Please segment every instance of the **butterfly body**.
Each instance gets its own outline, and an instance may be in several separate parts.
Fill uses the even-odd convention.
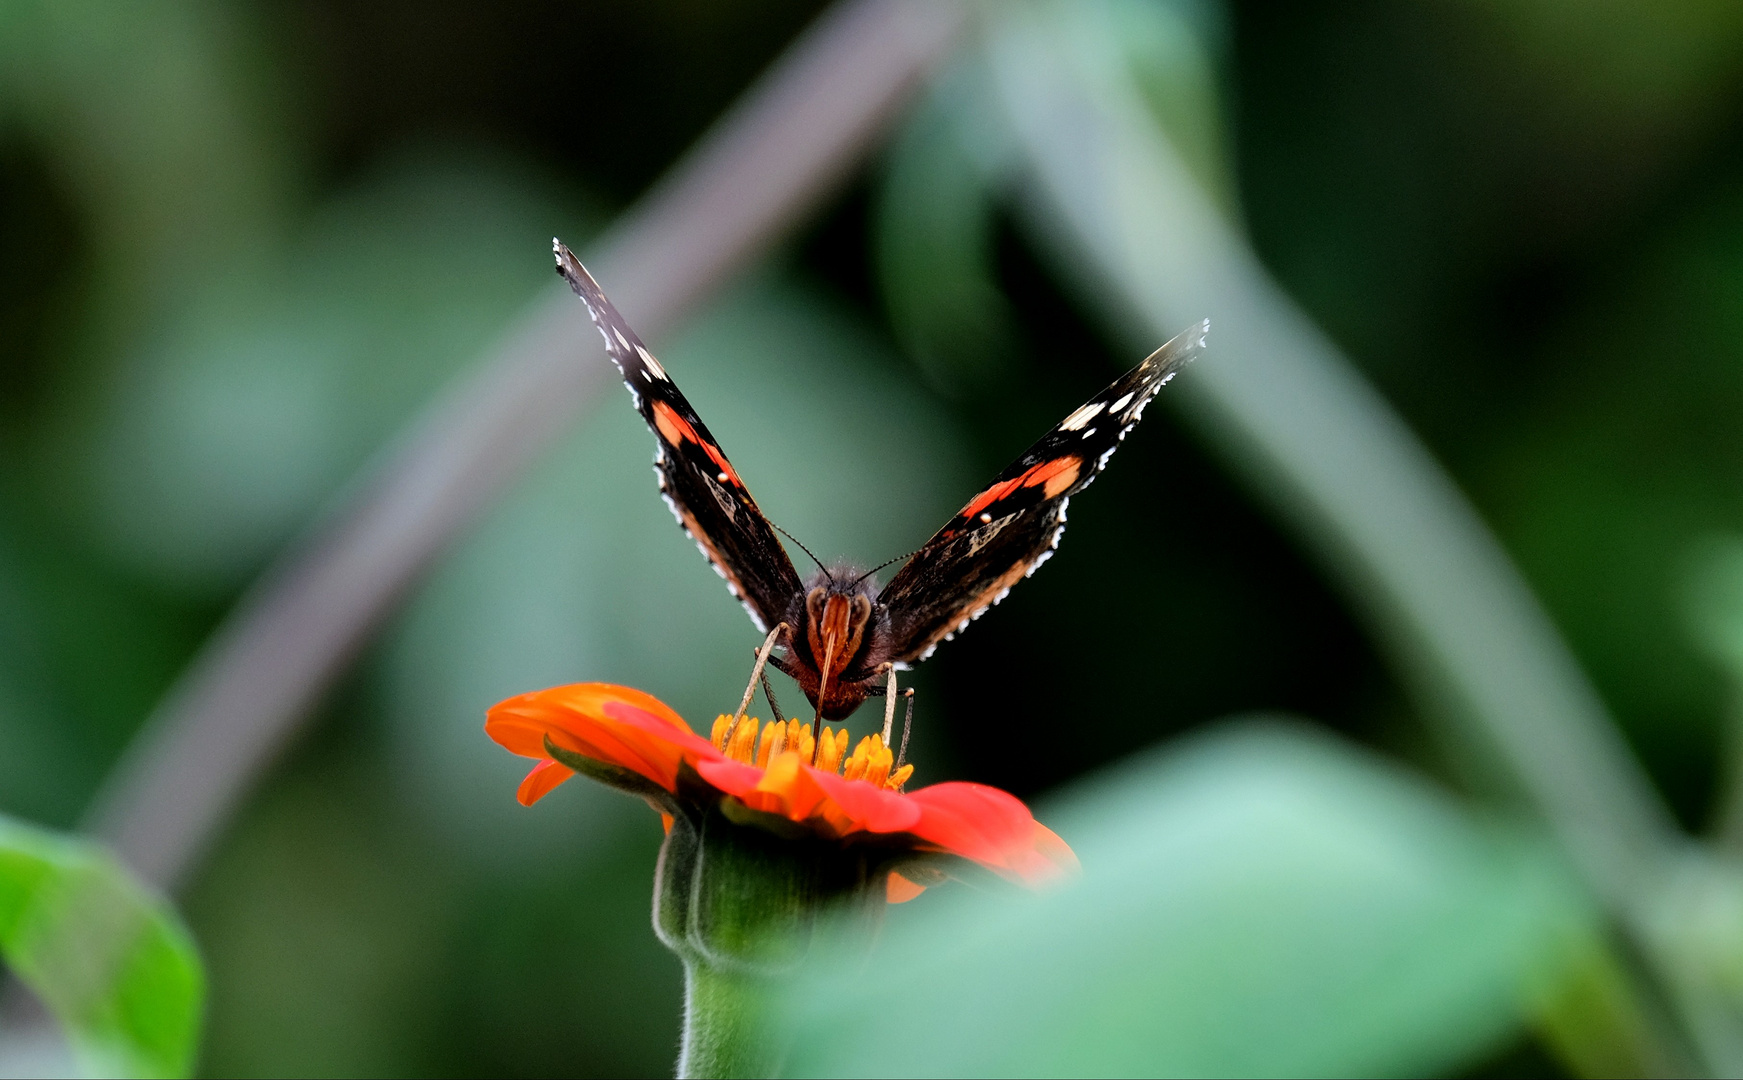
[[[886,665],[893,661],[890,612],[877,598],[879,590],[876,581],[847,565],[821,570],[807,581],[802,591],[794,596],[784,621],[793,631],[786,636],[787,655],[771,657],[773,665],[794,679],[826,720],[837,720],[850,714],[868,697],[883,693]]]
[[[775,643],[786,649],[768,661],[794,679],[825,720],[842,719],[870,697],[885,693],[888,673],[919,662],[981,615],[1049,558],[1064,531],[1068,499],[1091,484],[1161,386],[1202,349],[1208,322],[1176,337],[1063,420],[968,502],[881,589],[872,576],[846,567],[824,568],[802,581],[771,525],[698,415],[569,249],[554,241],[558,269],[587,307],[658,446],[655,461],[662,494],[676,517],[763,633],[785,624]]]

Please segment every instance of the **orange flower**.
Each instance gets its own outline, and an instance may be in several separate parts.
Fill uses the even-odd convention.
[[[529,806],[579,770],[644,797],[670,821],[706,800],[729,802],[739,808],[728,816],[755,821],[761,815],[786,829],[796,825],[821,838],[847,844],[864,843],[960,857],[1024,884],[1037,884],[1076,867],[1076,859],[1062,840],[1035,820],[1021,801],[999,789],[972,783],[946,782],[907,793],[902,790],[914,767],[908,764],[892,772],[892,755],[879,735],[868,736],[848,755],[848,732],[824,728],[820,746],[813,743],[810,726],[796,720],[763,726],[746,717],[735,728],[727,715],[716,720],[710,740],[695,734],[675,712],[648,693],[600,682],[556,687],[511,698],[489,709],[485,732],[511,752],[540,760],[519,787],[519,801]],[[887,883],[889,900],[907,900],[936,878],[904,868]]]

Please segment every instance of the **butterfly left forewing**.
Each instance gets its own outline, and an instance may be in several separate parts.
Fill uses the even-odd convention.
[[[1090,484],[1162,386],[1203,348],[1208,320],[1175,337],[1147,359],[1068,416],[981,491],[921,548],[879,594],[879,602],[890,615],[893,660],[904,663],[917,662],[1005,596],[1011,587],[1048,559],[1063,534],[1069,498]]]
[[[565,245],[553,241],[558,269],[585,304],[640,412],[654,434],[659,448],[655,460],[661,491],[676,518],[744,606],[760,631],[779,623],[800,586],[798,575],[778,538],[719,445],[669,375],[633,332],[582,264]]]

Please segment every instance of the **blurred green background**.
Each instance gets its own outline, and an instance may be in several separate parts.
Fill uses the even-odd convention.
[[[0,812],[70,828],[144,717],[253,576],[331,504],[348,480],[548,283],[550,236],[581,245],[654,180],[821,9],[801,2],[88,2],[0,0]],[[1284,5],[1206,2],[1135,7],[1137,26],[1186,25],[1195,49],[1139,56],[1165,124],[1279,280],[1400,410],[1499,533],[1684,826],[1741,847],[1743,612],[1743,10],[1725,3],[1520,0]],[[702,722],[735,703],[755,633],[661,505],[648,470],[651,438],[614,389],[444,557],[232,824],[183,901],[211,970],[206,1074],[667,1075],[675,1052],[681,971],[647,927],[658,821],[637,803],[576,783],[528,811],[512,799],[523,766],[482,737],[483,708],[524,689],[591,678],[638,685]],[[874,563],[915,547],[982,482],[1137,356],[1109,343],[1073,282],[972,174],[934,98],[801,234],[658,349],[772,517],[820,553]],[[1452,807],[1479,785],[1422,718],[1320,564],[1168,409],[1156,411],[1072,512],[1070,535],[1046,569],[917,672],[916,783],[972,778],[1035,799],[1133,753],[1242,713],[1307,715],[1316,727],[1258,737],[1263,761],[1328,730],[1371,749]],[[1476,1035],[1431,1060],[1441,1071],[1517,1075],[1572,1067],[1542,1026],[1477,1011]],[[1279,879],[1229,878],[1229,896],[1297,887]],[[1184,1070],[1264,1069],[1242,1058],[1185,1058]]]

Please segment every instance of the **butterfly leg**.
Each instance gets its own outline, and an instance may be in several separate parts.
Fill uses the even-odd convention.
[[[889,746],[891,741],[897,694],[897,678],[894,666],[886,663],[887,677],[885,712],[882,740],[885,747]]]
[[[906,704],[903,735],[900,750],[893,768],[900,769],[904,763],[910,737],[914,710],[914,702],[915,690],[911,687],[904,692]],[[887,711],[893,714],[893,703],[887,707]]]
[[[725,741],[729,745],[738,725],[742,720],[748,708],[759,681],[763,676],[764,669],[777,638],[789,628],[783,621],[771,630],[760,649],[747,687],[740,704],[727,730]]]
[[[761,677],[761,684],[767,701],[775,719],[779,719],[786,714],[780,709],[767,674],[766,668]],[[781,657],[771,652],[767,662],[769,667],[786,672]],[[759,654],[759,648],[754,647],[751,651],[753,658]]]
[[[778,706],[766,669],[761,676],[761,684],[767,701],[776,720],[780,720],[785,715]]]

